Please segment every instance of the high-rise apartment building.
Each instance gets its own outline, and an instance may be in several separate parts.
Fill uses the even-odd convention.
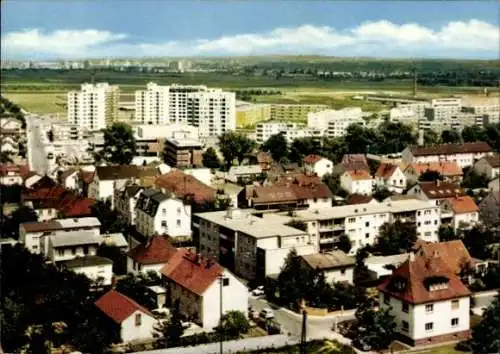
[[[338,110],[326,110],[308,114],[307,119],[309,128],[313,128],[321,130],[327,137],[340,137],[346,134],[347,128],[352,124],[356,124],[365,125],[362,109],[358,107],[349,107]]]
[[[198,127],[200,136],[204,137],[217,135],[235,129],[235,94],[218,89],[207,88],[206,86],[192,86],[182,85],[160,86],[154,83],[149,83],[145,91],[135,91],[135,104],[136,110],[135,121],[144,124],[156,124],[183,123]]]
[[[109,124],[116,119],[118,111],[119,91],[118,86],[109,85],[108,83],[104,83],[90,84],[86,83],[81,85],[80,91],[69,91],[67,97],[67,110],[68,122],[91,131],[95,131],[103,129]]]

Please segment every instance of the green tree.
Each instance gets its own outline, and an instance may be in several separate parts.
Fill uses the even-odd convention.
[[[443,176],[437,171],[431,170],[426,170],[419,176],[418,180],[422,182],[434,182],[438,180],[443,180]]]
[[[488,188],[488,183],[489,181],[487,176],[477,174],[473,168],[469,167],[470,168],[465,168],[463,171],[464,177],[462,183],[461,182],[462,187],[467,188],[473,189],[482,188]]]
[[[471,345],[474,353],[496,353],[500,352],[500,299],[498,294],[496,298],[490,305],[482,315],[482,321],[477,326],[472,329],[472,334]]]
[[[345,191],[341,188],[340,183],[340,176],[328,173],[322,177],[322,181],[330,190],[333,195],[338,195],[339,193],[343,195],[345,195]]]
[[[465,246],[468,250],[472,257],[479,259],[487,259],[492,256],[490,248],[489,249],[490,245],[500,242],[500,232],[498,229],[488,228],[484,226],[479,225],[471,228],[463,230],[461,238]]]
[[[222,335],[225,340],[239,338],[241,334],[247,333],[249,329],[249,322],[246,316],[240,311],[229,311],[222,316],[220,324],[217,330]]]
[[[355,256],[356,261],[354,270],[353,279],[355,286],[359,287],[364,281],[369,280],[370,276],[370,272],[366,265],[364,261],[369,255],[370,246],[365,246],[365,247],[358,249]]]
[[[129,165],[136,154],[136,143],[132,129],[128,124],[118,122],[109,127],[104,130],[104,147],[102,151],[102,157],[107,163],[115,165]]]
[[[461,137],[459,133],[455,130],[443,130],[441,134],[441,142],[445,144],[451,144],[460,143],[461,139]]]
[[[6,151],[0,151],[0,163],[3,164],[9,163],[13,163],[13,160],[10,153]]]
[[[113,263],[113,273],[117,275],[121,275],[126,274],[127,270],[127,264],[126,266],[127,258],[125,253],[121,251],[119,247],[109,245],[102,243],[97,250],[97,255],[103,257],[110,259]]]
[[[426,130],[424,134],[424,145],[429,146],[436,145],[440,143],[441,142],[440,137],[434,130]]]
[[[376,200],[380,202],[391,196],[392,196],[392,194],[387,188],[383,187],[381,188],[377,188],[373,194],[373,196]]]
[[[221,165],[221,163],[214,148],[210,147],[203,153],[202,158],[202,162],[204,167],[212,169],[219,169]]]
[[[308,155],[313,154],[317,154],[321,152],[321,143],[316,139],[309,137],[307,138],[299,138],[294,140],[291,145],[290,148],[289,160],[293,162],[302,163],[303,158]]]
[[[110,200],[103,201],[99,199],[91,208],[91,214],[99,220],[101,224],[100,231],[101,229],[101,233],[123,233],[127,227],[125,222],[122,216],[116,209],[112,209]]]
[[[455,232],[454,228],[451,226],[445,225],[441,225],[438,232],[440,242],[444,242],[459,239],[459,237]]]
[[[166,347],[170,348],[179,346],[181,343],[181,338],[184,333],[184,328],[182,324],[183,317],[180,312],[179,307],[179,302],[177,299],[173,307],[172,307],[169,320],[165,322],[162,322],[154,329],[158,332],[163,336],[158,340],[158,344],[162,347]]]
[[[379,153],[385,154],[392,153],[396,153],[400,152],[410,145],[414,145],[417,141],[416,136],[413,134],[411,126],[403,124],[399,122],[392,122],[388,121],[381,124],[378,128],[379,133],[380,137],[379,139],[380,143],[378,147],[379,147]]]
[[[417,238],[416,231],[416,227],[413,223],[408,223],[397,220],[393,223],[385,223],[381,226],[375,249],[383,255],[393,255],[408,252],[413,246]]]
[[[282,161],[282,159],[287,158],[289,154],[288,144],[286,139],[284,133],[280,133],[271,136],[262,146],[262,150],[271,154],[272,158],[276,161]]]
[[[395,318],[390,312],[390,309],[380,309],[377,311],[374,310],[373,305],[369,302],[360,305],[355,314],[358,325],[356,337],[368,342],[368,344],[372,346],[373,350],[380,350],[388,348],[393,339],[396,327]]]
[[[4,224],[4,230],[2,230],[2,234],[6,236],[3,237],[10,237],[16,240],[20,239],[19,238],[19,228],[22,223],[38,221],[38,216],[35,211],[31,208],[23,205],[18,208],[11,214],[10,218],[7,219]]]
[[[372,153],[378,153],[380,143],[378,135],[374,131],[370,129],[365,128],[358,124],[351,124],[347,129],[345,134],[344,139],[346,146],[347,151],[353,154],[360,153],[365,154],[369,152]]]
[[[464,141],[465,142],[471,142],[486,141],[487,139],[485,132],[482,127],[476,126],[465,126],[461,134]]]
[[[143,306],[147,308],[154,308],[155,306],[154,302],[151,297],[147,287],[153,285],[157,285],[160,283],[160,279],[158,275],[154,272],[151,271],[145,274],[141,273],[137,276],[132,274],[128,274],[117,282],[116,289],[119,292],[131,298]]]
[[[239,133],[233,132],[228,132],[219,136],[219,148],[224,158],[227,170],[232,165],[235,158],[240,165],[246,156],[250,153],[255,146],[254,142],[244,135]]]
[[[339,239],[337,243],[335,244],[337,248],[343,251],[343,252],[347,253],[351,250],[352,246],[351,242],[349,238],[346,234],[342,234]]]

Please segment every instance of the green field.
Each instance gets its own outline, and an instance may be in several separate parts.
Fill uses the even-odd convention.
[[[48,113],[66,113],[66,93],[61,91],[53,92],[46,92],[42,91],[38,92],[8,91],[1,93],[11,101],[17,104],[24,109],[30,112],[43,114]]]

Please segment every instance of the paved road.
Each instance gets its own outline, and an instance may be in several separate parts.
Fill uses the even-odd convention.
[[[485,308],[489,307],[489,306],[494,300],[498,293],[497,289],[492,291],[481,292],[475,293],[473,294],[474,302],[474,307],[473,311],[475,314],[482,315],[483,312]]]
[[[34,117],[27,117],[27,139],[28,161],[30,168],[30,170],[35,171],[41,174],[48,174],[50,167],[47,157],[45,146],[43,139],[42,134],[44,134],[40,126],[41,123],[39,119]]]

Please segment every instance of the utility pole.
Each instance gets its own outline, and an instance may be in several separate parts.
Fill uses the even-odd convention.
[[[300,353],[302,354],[306,354],[307,330],[307,312],[305,308],[305,304],[303,298],[301,302],[302,320],[302,327],[300,345]]]
[[[220,335],[220,354],[223,354],[223,332],[222,328],[223,304],[223,284],[224,280],[223,275],[222,273],[219,277],[220,291],[220,304],[219,302],[220,310],[220,316],[219,323],[220,329],[219,327]]]

